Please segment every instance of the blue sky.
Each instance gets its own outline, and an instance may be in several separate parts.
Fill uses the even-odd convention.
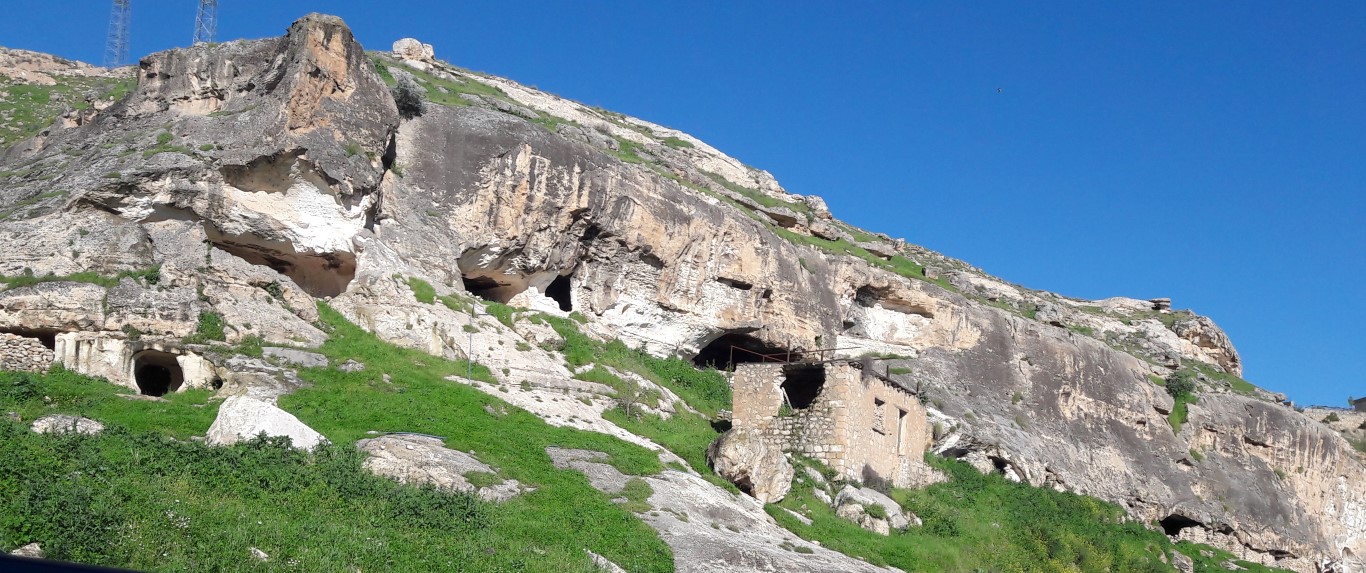
[[[1245,360],[1245,378],[1305,403],[1344,405],[1347,395],[1366,396],[1366,286],[1366,2],[1147,2],[1124,6],[1093,2],[954,2],[932,3],[701,2],[690,5],[647,2],[325,2],[221,0],[219,39],[274,36],[309,10],[343,16],[368,49],[387,49],[393,40],[410,35],[434,45],[439,58],[690,132],[746,163],[770,170],[791,193],[822,195],[839,218],[959,257],[1011,282],[1081,298],[1170,296],[1175,306],[1211,316],[1229,333]],[[0,43],[99,63],[110,6],[106,1],[12,0],[0,27]],[[190,42],[195,1],[133,0],[132,51],[136,56]]]

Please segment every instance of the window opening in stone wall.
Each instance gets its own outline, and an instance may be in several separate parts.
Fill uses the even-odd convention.
[[[133,367],[134,379],[141,394],[152,396],[160,396],[177,391],[184,382],[184,376],[174,354],[148,350],[135,355]]]
[[[559,305],[560,310],[567,312],[571,312],[573,308],[571,296],[572,288],[569,275],[559,275],[545,289],[544,295],[549,298],[556,301]]]
[[[898,408],[897,433],[897,443],[896,450],[898,455],[906,455],[905,448],[905,441],[906,423],[907,411]]]
[[[884,420],[885,401],[875,398],[874,397],[873,418],[873,430],[879,433],[886,434],[886,430]]]
[[[783,367],[784,380],[781,385],[788,404],[795,410],[809,409],[815,402],[821,391],[825,382],[825,369],[823,365],[815,364],[793,364]]]

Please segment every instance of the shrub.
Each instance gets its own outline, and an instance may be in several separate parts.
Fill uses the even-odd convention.
[[[1195,389],[1195,375],[1191,372],[1187,370],[1182,370],[1174,373],[1166,379],[1166,384],[1165,388],[1168,394],[1175,398],[1187,395],[1191,395]]]
[[[424,90],[413,80],[408,76],[402,75],[397,77],[397,84],[390,90],[401,117],[405,119],[411,119],[422,115],[426,110],[426,104],[424,98]]]
[[[1335,413],[1331,413],[1322,420],[1326,423],[1331,423],[1340,421],[1340,417]]]

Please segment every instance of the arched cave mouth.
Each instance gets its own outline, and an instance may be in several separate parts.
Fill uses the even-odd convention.
[[[800,359],[801,354],[792,352],[788,349],[768,344],[758,338],[744,334],[730,333],[723,335],[706,345],[692,360],[697,367],[713,367],[719,370],[733,370],[736,364],[765,362],[774,363],[782,363],[794,359]]]
[[[572,295],[572,286],[569,275],[558,275],[545,289],[543,295],[557,302],[561,311],[569,312],[573,312]]]
[[[1200,522],[1180,514],[1172,514],[1158,521],[1166,536],[1173,537],[1179,536],[1182,529],[1204,525]]]
[[[176,355],[171,353],[150,350],[139,353],[135,356],[133,362],[133,369],[134,379],[141,394],[151,396],[161,396],[178,390],[184,382],[184,374],[176,359]]]

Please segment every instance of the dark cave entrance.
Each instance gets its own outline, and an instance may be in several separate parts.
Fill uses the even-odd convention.
[[[544,292],[545,296],[554,300],[558,303],[560,310],[567,312],[573,311],[572,298],[571,299],[572,287],[569,275],[559,275],[547,286]]]
[[[1158,521],[1167,537],[1177,537],[1183,529],[1202,525],[1202,523],[1188,517],[1177,514],[1172,514]]]
[[[487,301],[505,303],[517,293],[508,293],[510,285],[502,284],[490,277],[462,275],[462,281],[467,292],[474,296]]]
[[[793,359],[800,359],[801,355],[784,348],[770,345],[755,337],[743,334],[731,333],[721,336],[705,346],[692,361],[699,367],[711,366],[719,370],[733,370],[735,364],[764,362],[781,363]]]
[[[789,405],[795,410],[803,410],[811,407],[823,388],[826,374],[824,364],[790,364],[783,367],[784,380],[781,386]]]
[[[161,396],[178,390],[183,383],[184,379],[183,371],[177,362],[175,354],[151,350],[139,353],[134,357],[133,366],[134,379],[142,395]]]

